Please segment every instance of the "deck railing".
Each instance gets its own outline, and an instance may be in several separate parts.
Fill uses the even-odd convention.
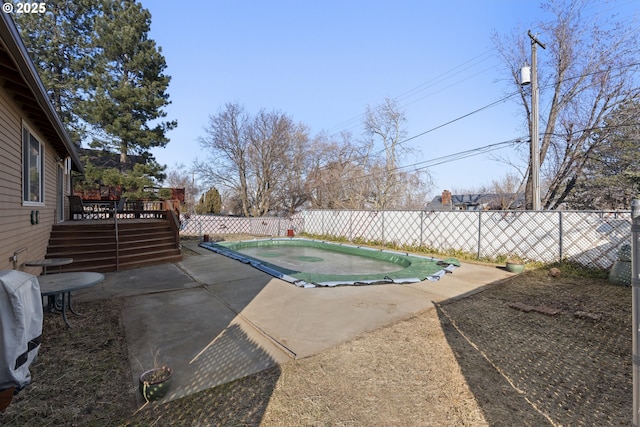
[[[92,200],[83,200],[84,215],[84,219],[110,219],[115,215],[121,219],[127,218],[144,219],[163,219],[167,218],[167,210],[173,210],[175,205],[174,201],[168,200],[153,201],[145,200],[126,200],[121,210],[115,212],[114,207],[118,201],[102,200],[98,201]]]
[[[120,271],[119,265],[120,257],[120,244],[119,237],[117,208],[115,206],[117,206],[114,201],[114,216],[113,214],[114,223],[115,235],[116,257],[116,271]]]
[[[180,247],[180,224],[179,209],[178,209],[180,205],[179,201],[173,200],[168,200],[166,204],[166,211],[168,222],[175,240],[175,246],[178,250]]]
[[[131,200],[127,199],[120,208],[117,201],[105,200],[83,200],[84,219],[95,220],[105,220],[113,219],[114,227],[116,250],[116,270],[119,270],[119,233],[118,220],[127,219],[167,219],[173,236],[175,241],[175,247],[180,249],[180,223],[178,210],[180,202],[176,200]]]

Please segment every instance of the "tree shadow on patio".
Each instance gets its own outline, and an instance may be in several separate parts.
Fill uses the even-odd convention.
[[[209,384],[216,383],[221,385],[191,394],[183,398],[160,404],[150,403],[134,414],[124,425],[156,425],[161,426],[184,425],[259,425],[266,409],[281,372],[280,368],[249,336],[244,333],[239,325],[231,325],[216,341],[214,346],[209,347],[201,357],[201,364],[219,366],[216,370],[202,369],[197,370],[192,381]],[[262,360],[266,366],[272,366],[257,373],[239,378],[239,371],[252,372],[256,359]]]

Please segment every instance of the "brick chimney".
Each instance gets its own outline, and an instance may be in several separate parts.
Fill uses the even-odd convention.
[[[441,203],[444,206],[451,206],[452,202],[452,196],[450,191],[449,190],[445,190],[442,192]]]

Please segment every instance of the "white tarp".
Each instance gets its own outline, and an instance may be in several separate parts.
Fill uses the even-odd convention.
[[[37,354],[41,338],[43,315],[42,300],[38,281],[35,276],[16,270],[6,270],[0,272],[0,390],[14,387],[19,390],[28,385],[31,379],[29,368]]]

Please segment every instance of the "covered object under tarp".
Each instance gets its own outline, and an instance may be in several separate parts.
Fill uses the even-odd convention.
[[[20,390],[29,384],[31,379],[29,368],[37,354],[41,338],[43,317],[43,310],[39,284],[35,276],[17,270],[6,270],[0,272],[0,391],[11,389]]]

